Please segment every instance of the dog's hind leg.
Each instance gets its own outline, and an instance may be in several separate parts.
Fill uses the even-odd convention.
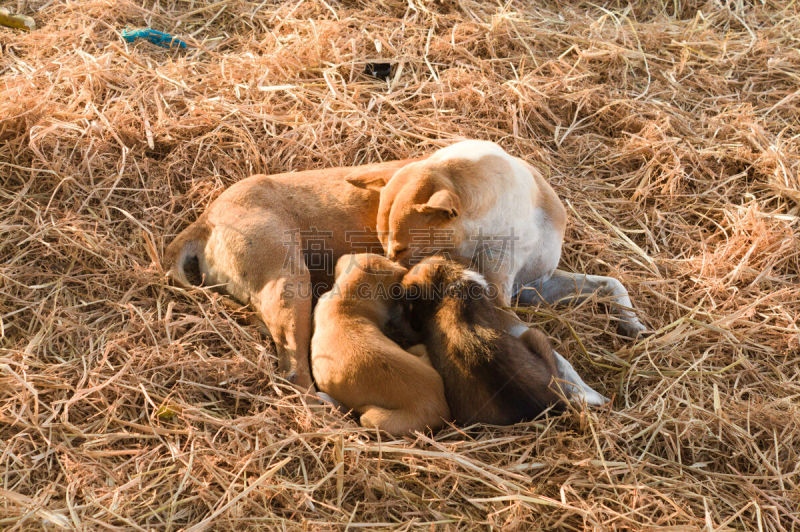
[[[278,369],[303,391],[309,389],[312,384],[309,362],[309,355],[311,332],[312,299],[310,274],[302,260],[296,266],[296,271],[284,271],[280,277],[268,281],[258,295],[258,306],[259,312],[275,344],[278,358]]]
[[[540,302],[556,304],[566,300],[582,300],[596,292],[611,299],[614,311],[619,318],[618,327],[620,333],[627,337],[635,338],[648,329],[639,321],[632,309],[632,305],[628,292],[619,280],[609,277],[567,272],[562,270],[555,270],[552,275],[545,279],[541,279],[516,287],[516,293],[512,298],[512,303],[523,305],[530,305]]]
[[[373,405],[368,405],[363,408],[363,412],[360,417],[360,422],[362,426],[370,428],[378,428],[392,434],[398,435],[411,433],[416,430],[424,430],[426,427],[435,429],[442,425],[442,418],[439,416],[427,415],[423,412],[407,409],[390,409]]]
[[[237,218],[238,212],[232,209],[228,215],[233,219],[226,225],[221,224],[219,237],[212,240],[209,245],[215,251],[214,258],[229,256],[227,270],[235,272],[236,283],[227,283],[231,286],[242,286],[242,291],[250,294],[250,301],[257,311],[275,344],[278,361],[278,369],[302,391],[309,390],[312,384],[309,362],[312,310],[312,289],[311,276],[298,243],[287,242],[287,230],[278,217],[267,213],[245,213]]]
[[[427,428],[435,430],[441,427],[449,416],[449,410],[442,391],[440,397],[433,397],[429,394],[423,393],[416,397],[415,404],[393,409],[374,405],[366,405],[360,408],[361,412],[360,421],[363,427],[378,428],[392,434],[408,434],[414,431],[420,431]],[[432,367],[431,371],[436,372]]]
[[[416,356],[407,353],[387,355],[382,365],[374,368],[372,382],[362,382],[363,405],[357,409],[361,412],[360,421],[363,426],[381,429],[392,434],[406,434],[419,430],[440,428],[451,415],[444,393],[444,385],[440,375],[433,367]]]
[[[609,399],[594,390],[585,383],[570,363],[560,354],[556,351],[552,349],[552,353],[555,359],[557,375],[558,379],[557,386],[560,386],[569,400],[575,402],[583,402],[590,406],[600,406],[609,402]],[[529,334],[529,327],[514,317],[515,322],[508,330],[509,334],[522,339]]]

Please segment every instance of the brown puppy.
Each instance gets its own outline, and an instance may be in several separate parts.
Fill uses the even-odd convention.
[[[391,319],[402,312],[402,291],[401,280],[408,270],[379,255],[371,254],[344,255],[337,262],[335,288],[321,297],[314,312],[314,331],[311,342],[311,364],[313,375],[319,389],[359,414],[362,425],[379,428],[393,434],[403,434],[427,428],[437,429],[450,417],[441,377],[429,362],[403,349],[384,334]]]
[[[558,378],[557,363],[548,339],[536,329],[530,328],[517,337],[511,333],[519,324],[515,316],[495,306],[487,294],[488,283],[481,275],[453,261],[437,256],[422,260],[403,279],[408,313],[415,328],[419,330],[431,361],[444,380],[447,400],[452,415],[457,423],[466,424],[477,422],[505,425],[534,418],[550,407],[560,408],[564,405],[554,390],[556,386],[553,380]]]

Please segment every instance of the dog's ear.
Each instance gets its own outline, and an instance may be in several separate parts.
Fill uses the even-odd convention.
[[[457,195],[448,190],[439,190],[433,194],[425,204],[415,205],[417,212],[429,214],[440,214],[446,216],[451,219],[458,217],[461,209],[461,202]]]
[[[354,175],[346,177],[345,181],[358,188],[376,191],[380,191],[385,186],[388,179],[386,175],[365,174],[367,175]]]

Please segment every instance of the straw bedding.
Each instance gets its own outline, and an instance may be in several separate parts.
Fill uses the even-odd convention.
[[[154,0],[18,1],[10,6],[35,17],[40,28],[30,33],[0,28],[0,528],[180,529],[369,527],[373,528],[634,529],[662,526],[695,529],[800,530],[800,373],[798,369],[800,162],[800,17],[795,2],[687,1],[591,4],[556,2],[291,2]],[[249,175],[418,156],[462,137],[489,139],[540,166],[564,201],[571,216],[561,266],[622,279],[653,336],[631,344],[618,337],[601,299],[561,308],[520,309],[520,315],[539,325],[593,386],[613,398],[613,406],[515,426],[456,428],[396,441],[369,432],[338,412],[308,403],[275,373],[273,348],[241,310],[220,295],[175,287],[166,282],[160,258],[166,245],[227,186]],[[164,50],[144,41],[127,45],[118,35],[126,25],[172,32],[191,45],[184,51]],[[363,75],[368,61],[393,62],[388,81]]]

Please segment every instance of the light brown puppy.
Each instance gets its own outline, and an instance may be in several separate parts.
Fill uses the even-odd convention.
[[[449,416],[442,379],[429,362],[404,350],[384,333],[393,315],[402,313],[402,291],[401,280],[408,270],[375,253],[342,256],[336,264],[336,279],[333,289],[321,297],[314,312],[314,331],[311,343],[311,367],[318,389],[359,414],[362,425],[379,428],[393,434],[405,434],[417,430],[439,428]]]
[[[244,304],[250,303],[263,321],[276,345],[280,370],[288,374],[303,390],[311,386],[308,358],[311,333],[312,297],[330,289],[333,278],[333,267],[340,256],[355,251],[381,251],[380,243],[374,230],[380,193],[349,185],[347,178],[384,182],[412,159],[354,167],[307,171],[270,176],[256,175],[236,183],[223,192],[198,219],[179,234],[166,250],[165,263],[174,279],[181,284],[215,286]]]
[[[518,336],[512,334],[519,322],[515,316],[495,306],[487,294],[487,283],[481,275],[456,262],[437,256],[421,260],[403,279],[407,309],[413,326],[419,330],[432,364],[444,379],[447,401],[453,418],[458,424],[483,423],[506,425],[534,418],[550,407],[560,409],[564,406],[557,393],[558,365],[548,339],[539,330],[528,328]]]

